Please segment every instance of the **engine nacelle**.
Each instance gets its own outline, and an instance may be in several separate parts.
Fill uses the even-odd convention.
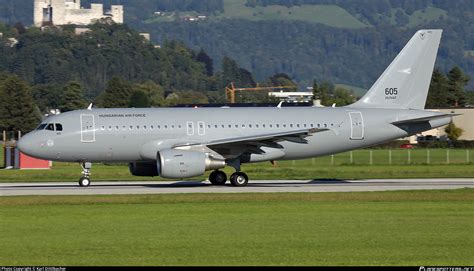
[[[188,178],[202,175],[207,170],[219,169],[225,167],[225,161],[223,160],[212,158],[202,152],[185,150],[171,149],[167,150],[161,151],[158,154],[158,159],[157,163],[159,167],[158,171],[163,178]]]
[[[151,176],[149,177],[155,176],[159,176],[158,168],[156,162],[132,162],[134,163],[129,163],[129,169],[132,175],[137,176]]]

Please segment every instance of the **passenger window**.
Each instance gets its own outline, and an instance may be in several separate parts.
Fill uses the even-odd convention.
[[[105,126],[101,126],[101,130],[105,130]]]
[[[54,131],[54,124],[49,124],[46,126],[46,130]]]
[[[56,128],[56,131],[63,131],[63,127],[62,124],[57,124],[59,123],[55,124]]]

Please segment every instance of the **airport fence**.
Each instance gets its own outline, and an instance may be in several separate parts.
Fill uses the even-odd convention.
[[[289,163],[292,165],[298,165],[305,164],[313,166],[320,166],[357,165],[410,165],[463,164],[470,164],[474,163],[474,149],[362,149],[328,156],[309,159],[305,160],[283,161],[278,163]]]

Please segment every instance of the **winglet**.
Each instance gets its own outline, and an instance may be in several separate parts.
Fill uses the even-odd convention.
[[[88,106],[87,110],[92,110],[93,103],[92,103]]]

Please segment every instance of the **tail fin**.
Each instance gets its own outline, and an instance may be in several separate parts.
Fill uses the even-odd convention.
[[[442,30],[419,30],[415,34],[366,94],[358,101],[349,107],[370,108],[392,108],[415,109],[424,109],[436,57],[442,33]]]

